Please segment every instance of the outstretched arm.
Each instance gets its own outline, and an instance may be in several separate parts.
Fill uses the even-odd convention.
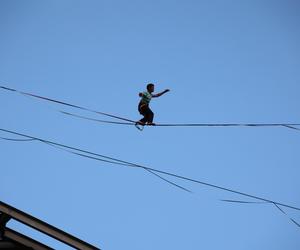
[[[164,94],[170,91],[171,90],[167,89],[162,92],[152,95],[152,97],[159,97]]]

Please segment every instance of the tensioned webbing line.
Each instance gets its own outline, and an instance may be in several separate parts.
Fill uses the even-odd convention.
[[[177,124],[179,123],[175,124],[160,124],[152,125],[150,126],[169,127],[284,127],[296,130],[300,130],[299,128],[293,127],[294,126],[300,126],[300,124],[292,124],[266,123],[246,123],[242,124],[236,123],[227,123],[223,124],[213,123],[200,123],[202,124],[196,123]],[[62,114],[82,119],[96,122],[113,124],[122,125],[135,125],[134,123],[128,122],[120,122],[103,120],[89,117],[72,113],[64,111],[58,111]]]
[[[47,97],[42,96],[31,93],[21,91],[11,88],[3,86],[0,86],[1,89],[9,91],[14,92],[31,97],[50,102],[56,103],[62,105],[67,106],[94,113],[116,119],[121,120],[126,122],[120,122],[100,120],[83,116],[78,115],[67,112],[60,111],[66,115],[70,115],[79,118],[105,123],[124,125],[135,125],[136,121],[126,118],[118,116],[104,112],[95,110],[81,106],[58,100]],[[155,127],[284,127],[297,130],[300,130],[300,129],[293,126],[300,126],[300,123],[169,123],[167,124],[156,124]]]
[[[216,185],[195,179],[190,178],[180,175],[152,168],[122,160],[116,158],[103,155],[89,151],[77,148],[63,144],[27,135],[9,130],[4,129],[0,128],[0,131],[27,138],[50,144],[68,149],[74,150],[80,152],[109,160],[110,163],[117,164],[122,163],[122,165],[127,164],[131,166],[145,169],[150,170],[159,174],[163,174],[191,182],[203,185],[208,186],[212,188],[221,190],[225,191],[250,198],[274,204],[296,210],[300,211],[300,208],[290,205],[264,198],[254,195],[249,194],[235,190]],[[98,157],[96,160],[100,160]]]

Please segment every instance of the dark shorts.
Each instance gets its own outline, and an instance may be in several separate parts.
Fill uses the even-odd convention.
[[[140,114],[144,116],[145,117],[140,120],[143,123],[152,123],[153,121],[154,115],[152,111],[149,107],[149,105],[144,103],[140,102],[138,106],[138,110]]]

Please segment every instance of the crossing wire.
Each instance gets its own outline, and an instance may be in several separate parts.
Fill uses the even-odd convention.
[[[86,158],[103,162],[118,165],[130,167],[137,167],[132,164],[118,161],[112,158],[97,154],[93,154],[87,151],[86,151],[71,147],[69,147],[65,145],[52,142],[38,138],[15,133],[12,134],[23,136],[30,139],[19,139],[3,137],[0,137],[0,139],[11,141],[23,142],[26,141],[39,141],[53,147],[78,156]],[[149,173],[170,184],[187,192],[192,193],[192,191],[180,185],[165,178],[151,170],[145,167],[140,167],[142,168]],[[107,159],[102,159],[98,157],[92,156],[86,154],[90,154],[100,156]],[[10,132],[6,131],[5,132],[9,133]],[[75,151],[73,150],[77,151],[79,152],[73,152]],[[1,128],[0,130],[4,131]]]
[[[284,215],[295,225],[300,228],[300,224],[294,219],[287,214],[281,207],[280,209],[280,206],[275,203],[263,202],[244,201],[240,200],[232,200],[225,199],[221,200],[221,201],[229,203],[247,204],[269,204],[273,205]]]
[[[69,115],[84,119],[96,121],[104,123],[107,123],[123,125],[135,125],[136,121],[126,118],[112,114],[100,111],[95,110],[81,106],[69,103],[64,101],[58,100],[52,98],[46,97],[31,93],[25,92],[15,89],[4,86],[0,86],[0,89],[12,92],[14,92],[41,100],[58,104],[78,109],[94,113],[112,118],[123,121],[124,122],[108,121],[95,119],[66,112],[60,111],[66,115]],[[154,126],[163,127],[285,127],[290,129],[299,130],[296,126],[300,126],[300,123],[168,123],[164,124],[157,124]]]
[[[149,170],[158,174],[163,174],[168,176],[198,184],[225,191],[236,194],[242,196],[269,203],[276,204],[276,205],[300,211],[300,208],[295,206],[290,205],[264,198],[239,191],[232,189],[220,186],[206,182],[191,178],[180,175],[165,171],[160,170],[133,163],[115,158],[96,153],[78,148],[55,142],[24,134],[6,129],[0,128],[0,131],[30,139],[33,139],[42,142],[47,143],[70,150],[74,150],[78,152],[90,155],[98,159],[94,159],[99,161],[98,156],[105,159],[111,161],[111,163],[120,165],[120,163],[127,164],[132,167],[143,168],[141,169]]]

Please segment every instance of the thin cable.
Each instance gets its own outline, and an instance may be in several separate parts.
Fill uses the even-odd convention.
[[[299,227],[300,227],[300,224],[292,218],[281,208],[276,203],[264,202],[258,202],[248,201],[232,200],[220,200],[222,201],[232,203],[249,204],[271,204],[273,205],[282,213],[294,224]]]
[[[300,228],[300,224],[292,218],[281,208],[280,208],[278,204],[274,203],[273,203],[276,208],[278,208],[279,212],[280,211],[289,218],[290,221],[294,223],[294,224]]]
[[[142,126],[171,127],[285,127],[290,129],[299,130],[300,130],[299,128],[293,127],[294,126],[300,126],[300,124],[292,124],[270,123],[247,123],[243,124],[235,123],[222,123],[218,124],[210,123],[191,123],[181,124],[178,123],[174,124],[160,124],[150,125],[146,124]],[[61,113],[65,115],[72,116],[78,118],[97,122],[104,123],[122,125],[135,125],[135,123],[130,122],[119,122],[103,120],[92,118],[86,116],[78,115],[73,113],[62,111],[58,111]]]
[[[12,138],[0,137],[0,139],[9,141],[22,142],[34,141],[34,139],[18,139]]]
[[[116,165],[120,165],[129,167],[133,167],[131,165],[127,164],[120,163],[115,161],[113,161],[102,159],[95,157],[87,155],[80,153],[75,152],[67,149],[63,147],[60,147],[56,145],[49,142],[43,141],[39,141],[41,142],[60,150],[62,150],[69,153],[79,156],[84,157],[90,159],[99,161]]]
[[[130,167],[135,167],[130,164],[126,164],[118,162],[109,161],[109,160],[100,159],[96,157],[85,155],[80,153],[72,152],[73,151],[62,149],[70,153],[83,157],[99,161],[113,164],[118,165]],[[166,182],[172,185],[190,193],[192,193],[191,191],[175,183],[168,180],[146,168],[142,168],[146,171],[147,171],[152,174]],[[51,145],[50,143],[49,145]],[[53,144],[52,146],[54,146]]]
[[[300,208],[271,200],[257,196],[245,193],[235,190],[216,185],[201,181],[183,176],[160,170],[132,163],[103,155],[84,150],[77,148],[58,143],[54,142],[27,135],[12,131],[0,128],[0,130],[11,134],[22,136],[28,138],[35,139],[42,142],[46,142],[69,149],[75,150],[79,152],[85,153],[96,156],[115,161],[126,164],[130,164],[132,166],[150,170],[157,173],[163,174],[195,183],[207,186],[213,188],[237,194],[243,196],[252,198],[258,200],[276,204],[285,207],[300,211]]]
[[[293,126],[300,126],[300,123],[248,123],[244,124],[236,123],[222,123],[218,124],[210,123],[173,123],[175,124],[169,123],[171,124],[157,124],[154,126],[161,127],[234,127],[238,126],[247,127],[274,127],[281,126],[292,129],[299,130],[299,128]],[[16,92],[20,94],[40,99],[41,100],[57,103],[58,104],[67,106],[87,111],[94,113],[121,120],[134,124],[137,122],[130,119],[99,111],[94,110],[81,106],[54,99],[38,95],[21,91],[4,86],[0,86],[1,89],[13,92]],[[97,122],[110,123],[124,125],[130,125],[126,123],[119,123],[111,121],[98,120],[91,118],[80,116],[82,117],[69,113],[67,115],[72,115],[85,119],[99,121]]]
[[[178,178],[186,180],[192,182],[207,186],[229,192],[234,193],[239,195],[248,197],[259,200],[272,203],[275,203],[279,205],[293,209],[300,211],[300,208],[284,204],[267,199],[252,195],[238,191],[232,189],[226,188],[216,185],[201,181],[193,179],[179,175],[168,172],[163,171],[155,169],[154,171],[161,173]],[[153,170],[152,168],[148,168],[152,170]]]
[[[300,124],[296,124],[292,123],[291,124],[275,123],[222,123],[218,124],[210,123],[179,123],[175,124],[157,124],[153,126],[172,127],[216,127],[270,127],[283,126],[289,128],[298,129],[290,126],[300,126]]]
[[[61,113],[65,115],[76,117],[82,119],[98,122],[103,123],[113,124],[124,125],[135,125],[135,123],[129,122],[119,122],[103,120],[92,118],[90,118],[88,117],[75,114],[63,111],[58,111]]]
[[[168,183],[177,187],[181,189],[190,193],[192,193],[192,191],[181,186],[173,182],[172,182],[165,178],[152,171],[147,168],[144,168],[145,170],[152,174]]]
[[[261,202],[248,201],[234,200],[223,199],[219,201],[221,201],[230,203],[234,203],[249,204],[269,204],[270,202],[261,201]]]
[[[286,125],[288,124],[282,126],[284,126],[285,127],[296,130],[300,130],[300,129],[295,127],[291,125]]]
[[[58,100],[42,96],[34,94],[21,91],[3,86],[0,86],[1,89],[13,92],[16,92],[20,94],[32,97],[46,101],[52,102],[63,105],[79,109],[95,113],[113,118],[134,123],[137,122],[129,119],[114,115],[99,111],[94,110],[84,107],[73,104]]]
[[[84,152],[83,150],[75,149],[77,148],[68,147],[64,145],[55,143],[45,140],[38,138],[32,138],[28,139],[21,140],[22,141],[30,141],[37,140],[48,145],[60,150],[83,157],[107,163],[124,166],[131,167],[137,167],[130,163],[123,163],[117,160],[117,161],[109,157],[101,156],[107,158],[111,159],[113,160],[109,160],[101,159],[97,157],[90,156],[82,153],[78,153],[71,150],[70,149],[70,148],[77,151]],[[189,189],[187,189],[182,186],[170,181],[156,173],[150,170],[145,167],[141,167],[141,168],[164,181],[170,184],[187,192],[192,193]],[[97,155],[99,154],[94,154],[87,151],[85,152],[93,155]],[[4,139],[6,140],[8,138],[4,138],[0,137],[0,139]],[[16,140],[19,141],[21,141],[20,140]],[[26,135],[21,135],[24,136]]]

